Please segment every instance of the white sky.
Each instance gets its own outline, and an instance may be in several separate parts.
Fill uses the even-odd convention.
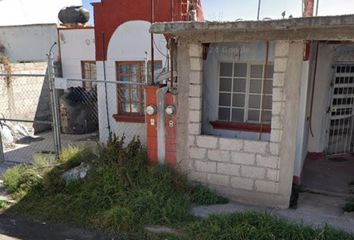
[[[246,20],[254,20],[257,16],[258,0],[202,0],[203,7],[205,16],[207,20],[228,21],[232,21],[240,18]],[[272,19],[281,18],[282,11],[286,11],[286,16],[293,15],[293,17],[301,17],[302,11],[302,0],[261,0],[261,10],[260,19],[267,17],[274,18]],[[319,0],[319,16],[332,15],[354,14],[354,0]]]
[[[59,10],[65,6],[78,5],[82,5],[82,0],[0,0],[0,26],[15,25],[31,24],[46,23],[57,23],[58,21],[57,17]]]

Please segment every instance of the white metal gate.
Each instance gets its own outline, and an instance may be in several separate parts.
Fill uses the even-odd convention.
[[[336,154],[348,153],[353,151],[353,134],[354,114],[353,110],[354,102],[354,63],[349,64],[339,64],[335,65],[334,70],[334,76],[332,82],[332,87],[331,100],[329,112],[329,120],[328,143],[327,154],[331,155]]]

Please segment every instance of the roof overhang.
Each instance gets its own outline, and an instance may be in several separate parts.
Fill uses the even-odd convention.
[[[234,38],[247,40],[254,39],[264,39],[275,40],[279,39],[309,40],[354,40],[354,15],[343,15],[341,16],[311,17],[305,18],[297,18],[277,20],[259,21],[218,22],[176,22],[154,23],[151,27],[150,31],[154,33],[166,34],[174,36],[178,36],[186,38],[198,38],[199,41],[212,42],[219,40],[222,34],[224,42]]]

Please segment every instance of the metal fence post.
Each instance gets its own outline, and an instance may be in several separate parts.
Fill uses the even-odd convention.
[[[5,158],[3,146],[2,141],[1,132],[0,134],[0,163],[1,163],[5,162]]]
[[[52,121],[53,137],[55,148],[55,152],[57,156],[60,154],[61,150],[60,127],[59,110],[59,106],[56,92],[55,88],[54,69],[54,62],[52,49],[56,45],[54,44],[49,52],[48,57],[48,77],[50,93],[50,97],[52,114]]]

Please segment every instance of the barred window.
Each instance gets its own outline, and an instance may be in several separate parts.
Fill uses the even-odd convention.
[[[219,92],[218,115],[218,120],[220,121],[242,123],[255,123],[270,124],[271,120],[272,104],[272,90],[273,70],[274,68],[272,64],[268,64],[266,69],[264,64],[250,63],[243,63],[220,63],[219,80]]]

